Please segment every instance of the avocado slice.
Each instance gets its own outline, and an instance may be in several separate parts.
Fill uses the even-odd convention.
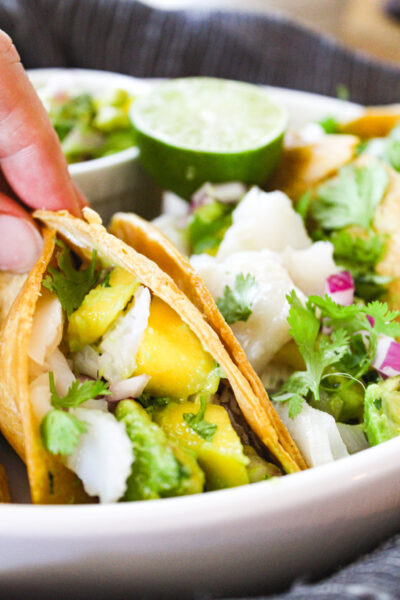
[[[135,459],[132,466],[132,470],[127,482],[127,490],[123,498],[124,501],[155,499],[163,497],[199,493],[203,491],[204,483],[204,476],[193,454],[180,448],[178,444],[170,442],[161,428],[153,422],[144,408],[133,400],[123,400],[118,405],[115,412],[116,418],[125,424],[126,430],[133,446]]]
[[[376,384],[369,385],[366,392],[365,398],[364,421],[364,430],[370,444],[375,445],[388,440],[400,434],[400,392],[399,388],[400,380],[400,376],[396,376]]]

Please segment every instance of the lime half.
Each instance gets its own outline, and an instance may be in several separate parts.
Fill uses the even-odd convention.
[[[162,188],[170,190],[186,199],[206,181],[214,183],[233,181],[261,185],[265,183],[276,167],[281,155],[283,136],[287,123],[287,113],[267,96],[263,88],[245,83],[211,78],[193,77],[172,80],[158,85],[147,95],[136,100],[131,115],[137,136],[136,140],[140,151],[140,159],[144,167]]]

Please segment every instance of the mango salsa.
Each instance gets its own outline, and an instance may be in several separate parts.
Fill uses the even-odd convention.
[[[72,313],[69,319],[68,330],[68,335],[70,350],[75,352],[97,341],[106,331],[123,310],[135,292],[140,282],[136,277],[121,267],[115,267],[111,272],[109,279],[109,287],[99,284],[86,295],[80,307]]]
[[[179,443],[183,447],[195,452],[200,466],[206,475],[206,489],[211,490],[220,489],[242,485],[249,483],[249,479],[246,468],[248,460],[244,454],[242,445],[230,422],[227,411],[222,406],[210,404],[207,405],[204,417],[207,422],[218,425],[211,441],[206,441],[185,422],[184,414],[197,412],[200,408],[199,402],[186,401],[181,403],[172,402],[165,408],[154,413],[154,418],[161,426],[169,438]]]
[[[165,396],[184,399],[203,390],[213,394],[218,387],[219,377],[215,375],[217,365],[214,360],[204,349],[196,336],[173,309],[159,298],[154,296],[151,303],[148,325],[144,333],[136,359],[137,367],[134,375],[146,374],[151,377],[145,391],[156,398]]]

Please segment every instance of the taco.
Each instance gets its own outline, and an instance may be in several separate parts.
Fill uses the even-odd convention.
[[[33,503],[133,500],[179,495],[240,485],[280,472],[265,459],[271,457],[286,472],[297,471],[307,466],[264,395],[258,396],[249,380],[231,358],[216,332],[168,275],[148,259],[106,232],[95,212],[85,208],[87,223],[64,212],[54,213],[39,211],[34,215],[45,224],[43,253],[25,283],[5,322],[0,341],[0,422],[3,433],[27,464]],[[221,396],[231,399],[228,413]]]

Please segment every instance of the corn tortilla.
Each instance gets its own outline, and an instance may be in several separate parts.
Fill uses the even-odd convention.
[[[219,336],[227,353],[242,375],[249,383],[258,405],[258,413],[263,412],[263,421],[271,423],[276,433],[279,444],[299,468],[303,469],[307,466],[297,447],[281,421],[269,399],[263,384],[251,366],[242,348],[216,306],[215,302],[203,281],[197,274],[188,261],[166,237],[152,224],[133,214],[118,213],[113,217],[110,227],[112,233],[158,264],[161,270],[169,275],[181,290],[204,316],[208,324]],[[249,411],[241,407],[246,419],[253,430],[262,438],[259,433],[260,427]]]
[[[144,286],[148,287],[150,291],[172,307],[195,334],[203,346],[223,369],[230,384],[238,404],[246,421],[287,473],[297,472],[306,466],[299,452],[292,442],[284,447],[280,439],[292,440],[279,420],[265,396],[258,396],[243,372],[231,358],[219,336],[206,320],[206,316],[202,313],[190,302],[185,294],[176,284],[171,277],[152,261],[106,231],[96,213],[90,209],[84,209],[84,215],[88,222],[73,217],[65,211],[54,213],[37,210],[34,216],[59,233],[69,242],[80,255],[89,259],[93,249],[97,250],[99,259],[110,265],[119,266],[136,275]]]

